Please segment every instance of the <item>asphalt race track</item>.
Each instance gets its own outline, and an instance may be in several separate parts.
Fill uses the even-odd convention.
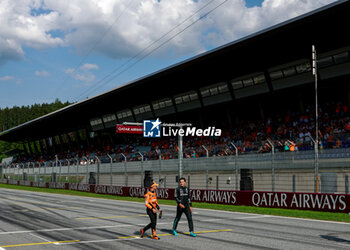
[[[147,249],[236,249],[350,249],[350,223],[327,222],[271,216],[228,212],[200,209],[194,209],[194,222],[197,238],[189,237],[186,217],[183,215],[178,227],[179,236],[173,236],[170,231],[175,214],[175,207],[162,205],[164,217],[158,221],[158,233],[160,240],[153,240],[148,237],[139,239],[139,229],[150,222],[146,215],[144,203],[128,202],[102,199],[33,192],[5,189],[0,189],[0,249]]]

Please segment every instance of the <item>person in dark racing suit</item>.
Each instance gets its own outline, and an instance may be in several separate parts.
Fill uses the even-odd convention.
[[[176,217],[173,224],[173,233],[176,237],[178,235],[176,231],[178,223],[183,213],[185,213],[185,214],[187,218],[191,237],[196,237],[196,236],[193,231],[192,210],[193,212],[192,205],[190,198],[190,192],[189,188],[186,187],[186,179],[184,178],[180,178],[180,187],[176,188],[174,196],[177,203],[177,210]]]

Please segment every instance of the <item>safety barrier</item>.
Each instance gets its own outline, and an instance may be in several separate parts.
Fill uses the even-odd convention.
[[[306,193],[280,192],[245,191],[219,190],[191,189],[191,200],[195,202],[202,202],[218,204],[253,206],[257,207],[278,208],[304,210],[309,210],[329,212],[350,213],[350,195],[340,194]],[[105,194],[132,197],[143,197],[147,190],[145,187],[131,187],[104,185],[65,183],[36,182],[7,180],[0,180],[0,183],[36,187],[62,189],[71,190],[101,194]],[[159,188],[157,191],[157,197],[160,199],[174,200],[174,188]]]

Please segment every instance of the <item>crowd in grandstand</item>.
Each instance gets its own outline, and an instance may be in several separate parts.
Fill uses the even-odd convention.
[[[231,143],[237,147],[239,154],[271,152],[272,147],[271,142],[277,152],[311,150],[314,148],[313,143],[315,136],[315,108],[311,106],[307,106],[304,113],[296,112],[289,112],[258,121],[241,121],[235,126],[224,128],[222,137],[183,137],[183,146],[184,158],[189,158],[206,157],[208,152],[209,156],[218,156],[235,155],[235,150]],[[105,162],[108,162],[110,158],[106,157],[107,154],[111,155],[114,161],[123,162],[126,156],[127,161],[137,161],[142,159],[146,160],[169,159],[173,159],[178,157],[178,139],[173,137],[154,138],[132,137],[125,137],[123,144],[113,145],[105,145],[99,148],[91,146],[77,150],[58,153],[57,158],[61,160],[66,158],[72,164],[87,164],[87,161],[94,162],[97,160],[96,156],[100,158]],[[320,149],[350,147],[350,123],[349,108],[348,103],[338,102],[336,103],[328,103],[319,107],[319,133]],[[18,156],[15,162],[43,162],[56,160],[56,155],[43,154],[31,156],[25,155]]]

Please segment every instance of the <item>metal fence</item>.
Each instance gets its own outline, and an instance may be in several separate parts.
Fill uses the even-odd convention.
[[[315,176],[315,156],[313,151],[272,153],[214,157],[186,158],[182,160],[183,175],[187,180],[189,188],[204,189],[243,190],[289,192],[296,192],[349,193],[350,157],[350,149],[329,149],[320,152],[317,176]],[[141,160],[145,157],[140,157],[141,161],[128,161],[124,155],[107,155],[103,157],[94,156],[43,162],[32,162],[4,165],[1,169],[1,178],[6,178],[12,180],[24,180],[42,182],[59,182],[99,184],[125,186],[144,186],[144,179],[152,179],[160,183],[160,187],[173,188],[177,186],[177,182],[179,170],[179,159],[161,160]]]

